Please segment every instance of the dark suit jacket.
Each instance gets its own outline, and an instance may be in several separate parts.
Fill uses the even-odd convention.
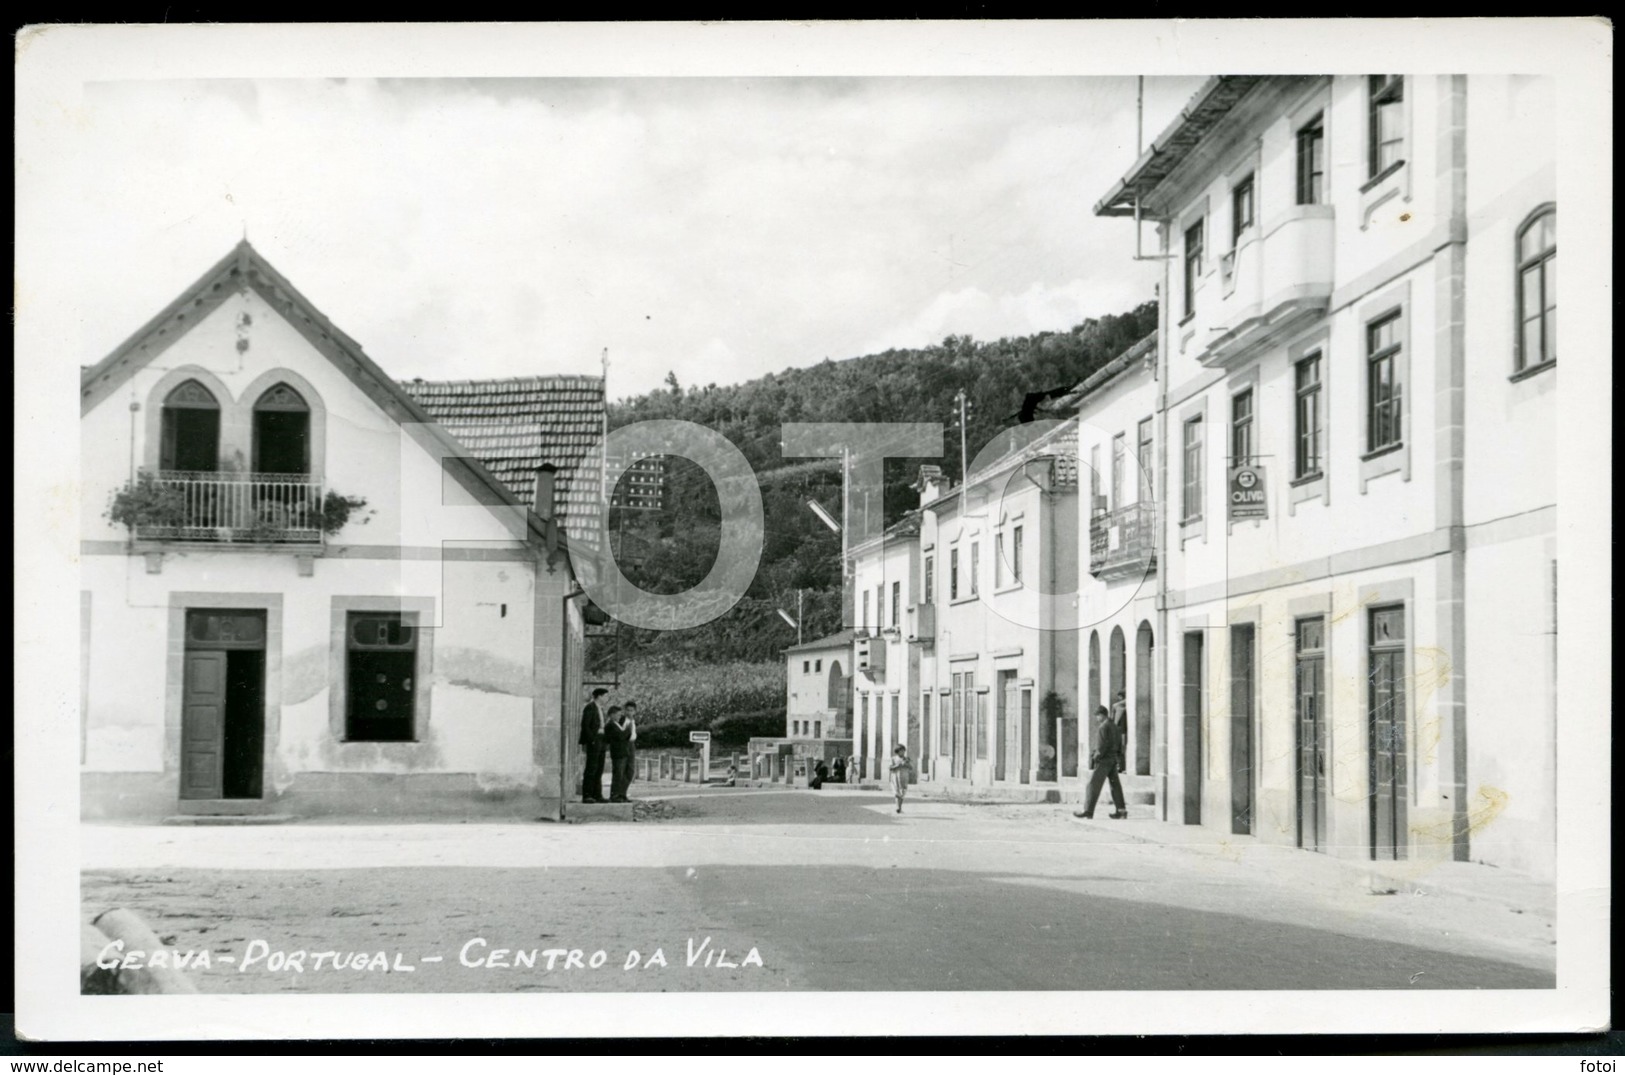
[[[603,737],[611,757],[617,759],[626,757],[630,754],[631,734],[631,725],[620,724],[612,720],[604,725]]]
[[[1122,767],[1124,756],[1124,745],[1123,732],[1115,719],[1108,719],[1099,726],[1099,738],[1093,766],[1105,766],[1114,771]]]
[[[590,703],[583,708],[580,734],[578,741],[581,746],[586,747],[601,746],[604,729],[604,720],[597,705]]]

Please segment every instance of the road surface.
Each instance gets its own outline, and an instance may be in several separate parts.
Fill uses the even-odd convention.
[[[1551,921],[1503,903],[1437,895],[1374,895],[1341,863],[1285,848],[1232,854],[1212,843],[1186,848],[1137,839],[1134,828],[1156,822],[1077,822],[1068,807],[911,802],[901,816],[883,793],[743,790],[675,791],[641,787],[645,795],[665,795],[657,817],[634,824],[294,824],[271,827],[86,826],[82,896],[86,918],[115,905],[133,908],[188,961],[203,992],[441,992],[777,990],[1216,990],[1549,988],[1555,984]]]

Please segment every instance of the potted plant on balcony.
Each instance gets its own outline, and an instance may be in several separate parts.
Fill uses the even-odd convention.
[[[367,504],[367,499],[359,497],[349,497],[330,491],[324,495],[316,522],[318,528],[327,536],[333,536],[343,529]],[[375,512],[368,511],[354,521],[363,526]]]
[[[143,471],[114,492],[104,517],[115,523],[125,525],[133,534],[139,530],[159,529],[170,530],[178,529],[187,525],[187,506],[183,492],[177,488],[159,483],[151,473]]]
[[[356,517],[367,505],[366,498],[350,497],[330,491],[319,501],[288,503],[267,500],[260,504],[255,526],[249,539],[258,543],[274,543],[288,540],[291,531],[317,531],[329,537],[335,535],[353,520],[364,526],[374,512]]]

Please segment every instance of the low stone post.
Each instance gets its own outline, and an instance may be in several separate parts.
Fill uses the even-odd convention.
[[[123,942],[123,952],[142,951],[145,955],[144,963],[150,963],[153,953],[162,951],[174,955],[134,912],[124,909],[106,911],[91,924],[110,940]],[[186,975],[173,967],[144,965],[140,968],[122,968],[117,973],[117,989],[121,994],[195,994],[198,990]]]

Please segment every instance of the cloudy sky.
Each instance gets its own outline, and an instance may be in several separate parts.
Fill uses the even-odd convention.
[[[1092,216],[1092,205],[1134,160],[1136,79],[1129,77],[663,78],[120,81],[88,83],[63,196],[72,199],[80,226],[64,236],[95,305],[83,328],[86,364],[101,358],[246,234],[256,247],[393,375],[435,378],[596,371],[607,347],[613,397],[656,388],[671,369],[683,384],[728,383],[793,366],[937,341],[951,332],[990,338],[1060,328],[1152,298],[1155,263],[1132,263],[1133,224]],[[1146,139],[1161,131],[1202,79],[1147,78]]]

